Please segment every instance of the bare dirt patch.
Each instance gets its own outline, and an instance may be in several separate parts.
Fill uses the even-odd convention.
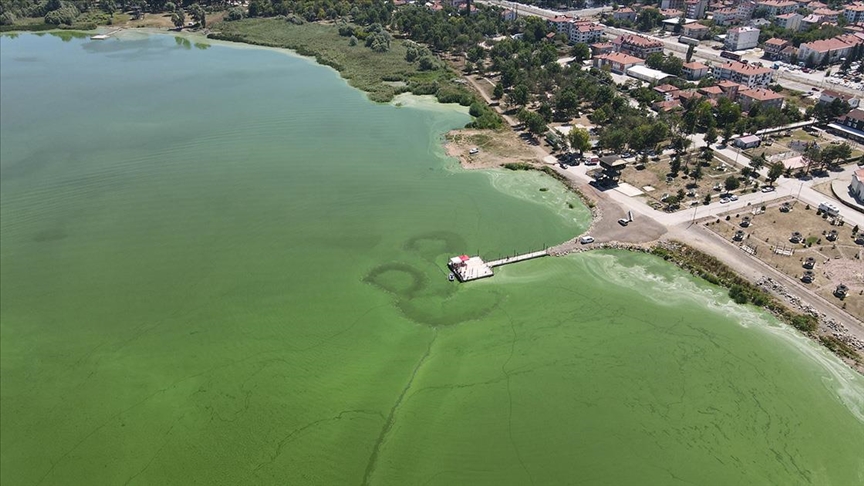
[[[502,130],[498,131],[488,130],[461,129],[450,131],[446,136],[447,141],[445,147],[448,155],[459,159],[463,168],[470,169],[480,169],[498,167],[508,163],[521,163],[538,164],[543,162],[538,158],[537,152],[526,146],[522,140],[511,130]],[[475,148],[479,151],[474,154],[469,153]]]
[[[784,198],[766,207],[766,211],[762,214],[759,207],[754,206],[748,211],[737,211],[721,215],[715,220],[706,223],[706,227],[737,245],[750,248],[757,258],[786,275],[800,281],[806,270],[803,266],[808,257],[815,260],[812,283],[803,284],[817,294],[859,319],[864,320],[864,264],[861,260],[864,256],[864,247],[855,243],[850,225],[840,225],[830,217],[825,218],[817,214],[816,208],[806,209],[806,205],[797,202],[789,212],[780,212],[782,202],[794,202],[789,198]],[[845,285],[850,289],[843,301],[832,294],[839,284]],[[802,234],[802,241],[797,243],[790,241],[793,231]],[[837,232],[837,240],[828,241],[827,234],[833,230]],[[733,239],[737,230],[744,233],[740,242]],[[743,227],[742,222],[746,216],[752,221],[749,227]]]

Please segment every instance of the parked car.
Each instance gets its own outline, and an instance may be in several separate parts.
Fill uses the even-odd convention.
[[[728,201],[737,201],[739,199],[738,196],[733,194],[734,195],[730,195],[728,199],[730,200]]]
[[[580,238],[580,243],[583,244],[589,244],[594,242],[595,241],[593,237],[587,235]]]
[[[479,153],[479,149],[476,147],[474,147],[469,150],[469,155],[474,155]]]
[[[623,226],[627,226],[629,224],[630,220],[626,218],[622,218],[618,220],[618,223]]]
[[[764,186],[761,188],[761,192],[763,193],[767,193],[775,191],[775,188],[772,186]]]
[[[727,198],[721,198],[720,201],[721,204],[726,204],[730,202],[731,201]]]

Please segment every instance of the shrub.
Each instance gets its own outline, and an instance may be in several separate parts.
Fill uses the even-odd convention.
[[[241,20],[246,16],[246,12],[240,7],[234,7],[229,10],[226,16],[226,20],[230,21],[234,21]]]
[[[65,5],[58,9],[47,13],[44,20],[46,24],[57,25],[65,24],[66,25],[71,25],[80,14],[78,10],[75,6],[70,4],[71,5]]]

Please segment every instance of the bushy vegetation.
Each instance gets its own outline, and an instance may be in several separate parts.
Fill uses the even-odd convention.
[[[713,284],[728,288],[730,298],[740,304],[750,303],[768,310],[785,322],[805,333],[811,334],[817,330],[817,321],[814,317],[793,312],[770,294],[756,286],[740,276],[716,258],[677,242],[674,246],[657,246],[652,249],[653,254],[674,263]]]

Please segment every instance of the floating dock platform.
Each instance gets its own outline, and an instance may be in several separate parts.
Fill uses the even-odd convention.
[[[462,255],[451,258],[448,263],[448,267],[456,278],[461,282],[466,282],[494,276],[493,268],[496,267],[542,257],[549,255],[546,249],[544,250],[538,251],[507,257],[489,262],[485,262],[480,256],[474,256]]]

